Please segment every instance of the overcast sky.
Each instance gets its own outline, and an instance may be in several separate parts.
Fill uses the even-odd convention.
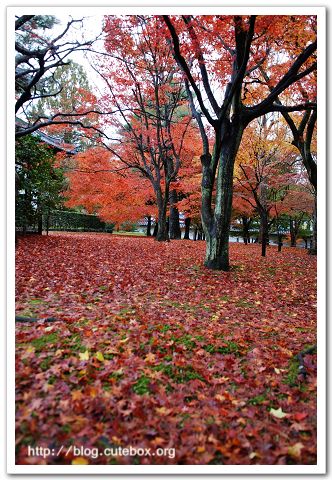
[[[72,17],[68,15],[58,14],[55,15],[60,22],[60,24],[55,26],[52,32],[52,36],[61,32],[65,29],[67,22],[71,20],[71,18],[78,19],[83,19],[82,23],[75,24],[71,26],[66,39],[70,41],[76,40],[80,41],[94,39],[99,36],[102,30],[102,23],[103,17],[102,15],[92,16],[79,16],[79,10],[76,15]],[[78,52],[74,52],[70,57],[70,59],[82,65],[87,73],[90,84],[99,90],[102,88],[103,82],[101,79],[91,67],[85,53],[80,51]],[[96,43],[94,48],[101,50],[102,45],[100,41]],[[87,56],[91,59],[91,55]]]

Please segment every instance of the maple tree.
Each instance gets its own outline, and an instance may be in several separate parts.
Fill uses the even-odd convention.
[[[316,134],[317,112],[316,108],[312,109],[308,108],[301,113],[297,111],[293,114],[283,111],[281,113],[288,125],[293,138],[292,143],[300,153],[304,168],[306,169],[309,181],[312,186],[314,191],[315,201],[313,211],[313,228],[312,245],[310,249],[310,253],[317,254],[317,173]],[[299,84],[297,90],[291,93],[306,102],[310,100],[316,103],[316,87],[317,77],[306,78],[305,85]],[[270,80],[264,69],[260,65],[260,70],[270,89],[272,88]],[[280,98],[276,101],[281,104]]]
[[[202,219],[207,241],[205,264],[208,268],[229,270],[228,246],[231,215],[233,174],[234,163],[244,130],[255,119],[269,112],[289,112],[314,108],[314,104],[305,102],[300,104],[284,105],[280,104],[280,96],[295,83],[312,74],[316,68],[314,53],[316,49],[315,30],[315,18],[302,16],[233,16],[166,16],[162,17],[168,29],[175,59],[184,75],[192,112],[199,126],[203,143],[203,152],[201,157],[203,173],[202,184]],[[212,155],[205,123],[202,119],[202,114],[214,132]],[[267,71],[271,89],[259,74],[262,64]],[[214,91],[214,85],[221,87],[224,99],[220,102]],[[213,188],[216,187],[215,206],[212,205]],[[290,32],[290,37],[284,40],[284,30]],[[203,101],[203,95],[207,96],[207,101]],[[277,54],[282,51],[283,57]]]
[[[68,199],[66,203],[68,207],[82,206],[90,213],[96,213],[102,220],[114,222],[118,225],[126,221],[136,221],[146,216],[154,215],[156,209],[151,200],[153,193],[149,181],[138,172],[124,168],[122,161],[114,161],[111,153],[102,147],[95,147],[76,155],[71,168],[66,172],[69,180],[69,188],[67,192]]]
[[[315,209],[315,194],[309,186],[309,182],[307,176],[303,176],[301,172],[298,172],[294,179],[295,181],[290,187],[290,188],[282,202],[275,209],[275,224],[286,219],[289,230],[290,240],[291,246],[296,246],[296,241],[302,229],[305,232],[309,228],[304,228],[304,224],[308,224],[312,217],[312,213]],[[304,232],[304,238],[306,241],[306,237],[311,237],[312,241],[312,233],[308,231],[307,235]]]
[[[257,216],[257,212],[254,207],[251,203],[247,201],[246,197],[242,198],[244,197],[238,191],[237,185],[235,188],[234,195],[232,203],[232,210],[233,226],[237,229],[239,225],[239,222],[241,222],[242,229],[241,233],[245,244],[250,244],[250,229],[252,226],[254,221]],[[235,180],[236,183],[236,177]]]
[[[299,151],[311,185],[312,185],[314,192],[314,201],[312,217],[313,217],[313,227],[312,244],[310,249],[310,253],[315,254],[317,253],[317,176],[316,149],[315,141],[317,114],[316,110],[308,110],[303,115],[300,122],[297,127],[294,120],[291,116],[285,117],[286,120],[291,129],[293,136],[293,145],[295,145]]]
[[[302,112],[297,112],[291,113],[281,109],[281,114],[289,127],[293,138],[292,143],[297,149],[300,154],[310,182],[314,189],[317,190],[317,175],[316,148],[316,134],[317,112],[315,103],[317,94],[317,78],[314,71],[314,75],[304,79],[304,84],[300,83],[294,86],[291,93],[284,98],[286,102],[290,100],[290,95],[297,98],[303,102],[312,103],[312,108],[309,107]],[[269,87],[271,92],[272,86],[271,80],[262,66],[259,67],[264,79]],[[277,104],[283,105],[278,97]]]
[[[182,83],[178,77],[176,65],[172,57],[171,49],[166,40],[160,37],[158,17],[144,17],[138,16],[116,17],[105,17],[104,23],[106,62],[97,58],[97,65],[95,69],[105,82],[106,90],[101,100],[104,110],[113,111],[112,115],[103,117],[104,129],[111,128],[115,133],[109,141],[103,141],[104,146],[127,168],[139,171],[151,184],[154,191],[157,208],[158,228],[156,239],[160,241],[168,240],[167,210],[170,203],[170,219],[171,237],[176,238],[180,237],[179,216],[176,206],[177,196],[175,185],[180,167],[183,162],[190,162],[194,154],[198,138],[185,101],[185,91]]]
[[[284,202],[296,180],[297,175],[294,165],[295,160],[294,149],[288,144],[285,130],[271,118],[264,116],[259,121],[254,123],[246,130],[237,158],[235,181],[235,190],[237,195],[247,202],[258,214],[260,218],[260,242],[262,246],[262,256],[266,255],[266,249],[269,239],[269,228],[275,221],[275,217],[286,211]]]
[[[194,241],[197,237],[198,229],[201,228],[201,219],[200,215],[201,195],[200,189],[201,179],[201,169],[199,157],[195,156],[190,163],[181,167],[178,183],[179,197],[178,206],[179,210],[185,214],[185,232],[184,239],[189,239],[190,227],[194,227]]]

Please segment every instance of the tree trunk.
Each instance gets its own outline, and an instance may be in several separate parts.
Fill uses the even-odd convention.
[[[37,231],[38,235],[42,235],[43,229],[43,221],[42,214],[38,214],[38,216]]]
[[[46,234],[48,237],[49,233],[49,229],[50,217],[50,212],[49,210],[46,216]]]
[[[190,217],[186,217],[185,220],[185,228],[184,239],[188,239],[189,241],[190,237],[190,227],[191,219]]]
[[[147,229],[146,236],[149,237],[151,236],[151,216],[147,216]]]
[[[37,233],[38,235],[42,235],[43,229],[43,215],[41,207],[40,209],[39,199],[38,201],[36,214],[37,218]]]
[[[156,236],[156,241],[168,241],[169,239],[167,222],[166,215],[160,215],[159,213],[158,222],[158,228]]]
[[[220,270],[229,271],[229,259],[228,246],[229,236],[226,232],[224,233],[210,234],[210,232],[206,232],[206,240],[207,244],[206,249],[205,266],[212,269],[216,270]]]
[[[282,234],[278,233],[278,252],[282,252],[281,251],[283,245],[282,238]]]
[[[167,185],[163,196],[159,191],[157,195],[158,215],[158,230],[157,234],[155,238],[156,241],[169,241],[168,227],[167,214],[168,192]]]
[[[178,208],[174,206],[178,200],[177,191],[173,189],[174,190],[171,190],[169,195],[170,207],[169,227],[169,231],[170,239],[181,239],[181,231],[180,226],[179,213]]]
[[[23,214],[24,218],[23,221],[23,232],[24,236],[27,233],[29,225],[35,222],[32,222],[31,207],[31,201],[32,201],[30,192],[26,189],[25,188],[24,198],[24,202],[25,210]]]
[[[312,218],[313,226],[313,232],[311,245],[309,250],[308,253],[313,255],[317,255],[317,196],[315,195],[314,209]]]
[[[156,237],[158,232],[158,222],[157,220],[154,226],[154,229],[152,235],[154,237]]]
[[[197,240],[197,236],[198,232],[197,225],[194,229],[194,235],[193,240],[196,241]]]
[[[296,220],[290,217],[289,219],[290,231],[291,243],[291,247],[296,247]]]
[[[203,166],[202,187],[202,222],[206,238],[206,247],[205,266],[210,269],[228,271],[229,269],[229,238],[232,206],[233,186],[233,173],[235,160],[239,145],[242,137],[243,129],[237,125],[237,127],[230,128],[224,133],[224,139],[216,139],[212,160],[209,165],[203,157],[202,162]],[[216,180],[216,193],[214,213],[211,213],[212,196],[214,183],[213,181],[214,173],[211,169],[211,164],[217,161],[217,157],[219,157],[217,177]]]
[[[242,234],[245,245],[246,244],[250,243],[250,235],[249,228],[251,223],[251,219],[248,219],[248,217],[244,216],[241,217],[242,221]]]
[[[268,224],[268,219],[267,214],[264,210],[264,212],[260,212],[260,219],[261,223],[260,227],[261,233],[261,246],[262,244],[261,254],[264,258],[266,255],[266,249],[268,242],[269,235],[268,232],[269,229]]]

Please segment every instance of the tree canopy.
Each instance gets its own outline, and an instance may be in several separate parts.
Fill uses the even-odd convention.
[[[17,18],[17,111],[24,109],[28,114],[28,124],[17,129],[17,137],[42,127],[66,141],[80,143],[82,151],[74,160],[69,162],[70,196],[68,205],[80,205],[108,219],[113,215],[115,222],[152,215],[158,224],[157,241],[180,238],[180,213],[196,222],[206,239],[205,265],[212,269],[229,270],[228,245],[234,203],[239,209],[242,201],[250,204],[254,214],[265,211],[259,219],[267,225],[285,208],[287,195],[305,188],[309,195],[317,193],[315,144],[316,126],[316,17],[312,15],[120,15],[103,17],[98,41],[71,41],[67,34],[74,25],[84,21],[71,19],[58,35],[51,35],[57,20],[53,17],[24,16]],[[82,50],[89,53],[90,70],[99,80],[99,92],[92,89],[82,67],[67,59]],[[260,152],[249,143],[257,134],[257,121],[263,123],[265,118],[269,118],[260,137]],[[311,186],[299,186],[299,175],[307,178]],[[261,174],[263,162],[270,175]],[[276,138],[283,134],[282,146]],[[305,169],[299,168],[299,158]],[[312,214],[315,219],[315,199]],[[236,189],[233,201],[233,184]],[[258,198],[258,191],[265,207]]]

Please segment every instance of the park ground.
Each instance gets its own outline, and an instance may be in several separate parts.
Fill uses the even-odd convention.
[[[268,247],[267,258],[261,258],[259,245],[231,244],[230,251],[232,268],[228,273],[208,270],[203,265],[205,243],[189,241],[156,242],[147,238],[122,238],[104,234],[55,234],[48,236],[33,236],[20,239],[16,251],[16,300],[17,316],[36,317],[41,321],[16,324],[16,426],[17,464],[65,464],[78,463],[101,464],[312,464],[316,463],[316,358],[313,353],[303,356],[304,375],[299,375],[298,353],[316,343],[316,260],[303,249]],[[175,449],[175,456],[129,457],[74,457],[68,449],[72,445],[102,449],[106,447],[129,447]],[[56,457],[28,456],[28,447],[57,448],[62,445],[68,448]],[[49,316],[57,321],[44,322]]]

